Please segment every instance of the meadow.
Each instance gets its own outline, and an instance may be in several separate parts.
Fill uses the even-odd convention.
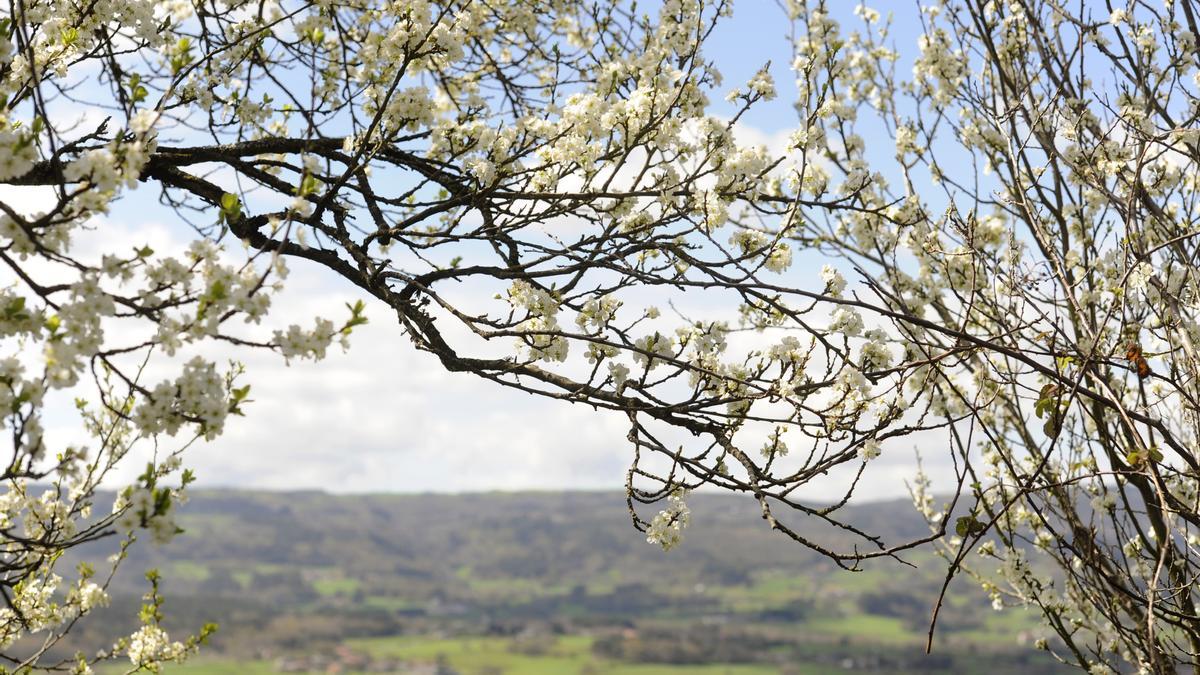
[[[1029,645],[1042,634],[1031,613],[1016,607],[996,612],[975,583],[959,579],[946,598],[932,656],[923,653],[928,620],[945,565],[929,551],[915,551],[903,565],[890,562],[847,572],[760,527],[745,503],[727,497],[695,496],[693,528],[681,547],[664,554],[629,525],[620,496],[606,493],[552,493],[333,497],[318,493],[222,492],[196,494],[181,519],[187,532],[167,547],[137,546],[116,585],[106,625],[114,634],[80,633],[79,645],[101,645],[130,628],[144,585],[137,570],[156,568],[162,573],[171,633],[181,635],[205,621],[217,621],[222,629],[194,662],[166,670],[181,675],[295,672],[401,672],[479,675],[562,673],[585,675],[713,674],[748,675],[865,672],[1027,673],[1056,672],[1055,664]],[[900,503],[858,506],[860,518],[887,526],[899,536],[923,525]]]

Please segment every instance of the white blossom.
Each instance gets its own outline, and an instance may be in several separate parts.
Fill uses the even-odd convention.
[[[661,546],[664,551],[669,550],[677,545],[682,541],[683,531],[690,522],[690,511],[685,502],[686,493],[678,490],[668,496],[668,506],[657,514],[652,520],[646,530],[647,542]]]

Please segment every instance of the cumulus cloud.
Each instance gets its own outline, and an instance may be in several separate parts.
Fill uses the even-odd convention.
[[[340,492],[439,491],[618,487],[621,483],[627,454],[621,418],[515,392],[468,375],[446,372],[433,356],[416,351],[384,307],[368,311],[374,322],[355,332],[349,352],[332,351],[322,363],[297,362],[288,367],[271,355],[257,355],[246,363],[254,401],[247,409],[248,417],[233,424],[222,438],[193,450],[188,460],[207,483],[286,489],[313,488]],[[330,290],[303,289],[294,283],[278,309],[283,314],[326,306],[333,312],[353,296]]]
[[[206,349],[204,354],[219,361],[235,359],[247,364],[245,382],[252,385],[248,416],[231,420],[223,437],[191,447],[184,463],[197,472],[202,487],[227,486],[270,489],[317,489],[338,492],[403,492],[541,489],[620,489],[631,454],[623,416],[528,395],[469,375],[445,371],[434,356],[416,351],[388,308],[373,303],[367,307],[371,323],[356,330],[347,353],[335,346],[323,362],[295,361],[289,366],[277,354],[220,346]],[[313,316],[341,317],[359,293],[335,275],[299,260],[272,309],[273,325],[261,327],[264,333],[291,322],[307,323]],[[914,449],[924,449],[927,470],[939,486],[952,476],[945,439],[928,434],[889,446],[883,456],[873,461],[858,492],[876,499],[905,495],[904,481],[915,475]],[[148,243],[165,255],[183,248],[191,234],[184,229],[156,223],[133,224],[114,218],[98,221],[92,233],[78,242],[84,257],[90,249],[130,248]],[[67,395],[49,410],[50,437],[60,442],[79,441],[78,421]],[[125,464],[115,483],[132,481],[154,450],[146,443]],[[801,493],[814,500],[838,499],[843,481],[834,480],[809,487]],[[168,372],[171,363],[161,360],[147,372],[150,380]],[[742,334],[737,341],[760,342],[765,336]]]
[[[252,402],[246,406],[248,417],[231,420],[223,437],[191,447],[184,463],[196,471],[203,487],[228,486],[275,489],[320,489],[338,492],[443,491],[530,489],[620,489],[631,454],[623,416],[532,396],[469,375],[445,371],[433,356],[415,350],[386,306],[368,306],[371,323],[356,330],[348,353],[334,347],[325,361],[285,363],[278,355],[228,347],[207,348],[204,354],[219,361],[234,359],[246,362]],[[76,243],[83,259],[96,259],[101,251],[125,251],[148,244],[163,255],[182,250],[194,234],[156,203],[147,189],[131,194]],[[262,334],[292,322],[307,324],[315,315],[338,319],[360,294],[328,272],[298,260]],[[905,495],[904,481],[915,475],[914,449],[925,449],[926,469],[941,486],[953,475],[944,440],[927,434],[909,439],[913,447],[897,444],[871,463],[858,494],[881,498]],[[62,443],[80,440],[78,420],[66,395],[49,412],[50,437]],[[740,142],[785,152],[787,131],[765,131],[739,123],[734,130]],[[689,297],[676,306],[692,318],[726,318],[716,294]],[[33,211],[53,201],[48,191],[32,196],[27,187],[19,194],[0,193],[6,202],[21,202]],[[116,482],[133,480],[154,450],[147,446],[128,462]],[[812,499],[837,499],[840,481],[811,486],[803,492]],[[820,282],[808,267],[798,266],[787,282],[816,289]],[[146,372],[150,380],[168,372],[168,362],[159,362]],[[648,288],[642,302],[662,304],[661,293]],[[733,341],[758,344],[767,336],[740,334]]]

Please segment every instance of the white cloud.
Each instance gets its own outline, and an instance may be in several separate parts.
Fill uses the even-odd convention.
[[[247,382],[253,385],[247,418],[233,420],[222,438],[191,448],[185,463],[196,470],[204,487],[221,485],[276,489],[320,489],[338,492],[457,491],[532,489],[621,489],[631,453],[624,416],[521,393],[467,374],[446,372],[434,356],[415,350],[386,307],[369,304],[371,323],[355,332],[349,352],[334,348],[322,363],[296,362],[287,367],[275,354],[235,353],[247,363]],[[319,271],[297,264],[275,312],[291,322],[315,314],[335,315],[355,294],[338,289]],[[871,465],[859,493],[875,498],[905,496],[904,481],[916,474],[912,451],[898,442]],[[919,441],[936,484],[951,477],[949,466],[931,446],[945,442],[926,433]],[[813,499],[839,498],[844,481],[832,480],[807,488],[802,494]]]
[[[220,483],[271,488],[316,488],[351,492],[596,487],[621,476],[620,455],[623,430],[606,419],[566,405],[506,391],[469,375],[447,373],[432,356],[415,351],[398,328],[383,321],[356,334],[350,352],[332,354],[321,364],[297,363],[288,368],[264,362],[249,364],[255,402],[248,407],[249,417],[232,425],[224,437],[193,452],[190,461],[204,475]]]
[[[323,489],[341,492],[490,490],[495,489],[620,489],[631,454],[624,416],[524,394],[466,374],[447,373],[432,355],[416,351],[388,308],[372,303],[367,310],[372,323],[355,331],[348,354],[334,348],[323,363],[297,361],[288,367],[277,355],[230,348],[205,355],[244,360],[253,402],[246,407],[248,418],[230,420],[225,435],[211,443],[198,443],[187,452],[185,464],[196,470],[202,487],[229,486],[280,489]],[[171,215],[153,203],[153,191],[141,190],[114,206],[114,214],[96,222],[96,229],[77,240],[77,252],[92,260],[100,251],[125,250],[147,244],[163,255],[181,250],[193,234],[185,226],[146,222],[148,216],[167,218]],[[360,297],[356,290],[326,271],[298,260],[262,334],[288,323],[307,324],[313,316],[342,317],[345,304]],[[905,495],[904,482],[916,473],[910,450],[891,446],[870,467],[858,493],[881,498]],[[710,293],[676,298],[691,318],[732,318],[730,299]],[[77,423],[66,399],[50,418],[56,440],[77,438]],[[948,454],[933,450],[939,440],[922,438],[927,469],[937,480],[950,476]],[[807,487],[802,493],[813,499],[837,498],[842,480]],[[739,125],[739,138],[778,147],[785,135],[761,133]],[[813,288],[819,282],[812,271],[798,268],[788,281]],[[741,349],[758,345],[766,336],[743,334],[732,339]],[[128,481],[145,465],[131,457],[121,478]],[[647,289],[642,302],[666,302],[661,292]],[[167,373],[165,362],[148,372],[150,382]]]
[[[466,374],[446,372],[434,356],[416,351],[388,308],[369,303],[370,324],[355,330],[348,353],[334,347],[323,362],[294,361],[290,366],[273,353],[223,347],[205,351],[210,358],[243,360],[248,368],[244,382],[253,385],[246,418],[232,418],[224,435],[212,443],[198,443],[185,454],[185,465],[196,470],[202,487],[230,486],[273,489],[320,489],[338,492],[457,491],[528,489],[621,489],[631,453],[625,420],[621,415],[524,394]],[[307,322],[314,316],[341,317],[345,304],[359,297],[354,289],[324,270],[296,261],[283,293],[275,300],[274,323]],[[858,494],[881,498],[905,495],[904,481],[916,473],[911,451],[898,442],[871,464]],[[164,254],[182,246],[186,232],[170,232],[165,226],[123,227],[107,222],[95,234],[110,245],[131,246],[148,241]],[[947,453],[932,450],[946,443],[927,434],[919,440],[936,487],[951,476]],[[50,419],[56,440],[77,439],[77,422],[65,397]],[[834,475],[800,493],[813,500],[838,498],[845,481]],[[139,473],[149,448],[141,448],[142,457],[129,457],[117,482],[127,482]],[[150,382],[167,373],[167,363],[159,363],[149,375]],[[764,335],[738,335],[738,342],[758,343]]]

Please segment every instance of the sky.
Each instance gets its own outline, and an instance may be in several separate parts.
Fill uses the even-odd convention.
[[[349,351],[334,347],[325,361],[284,363],[276,354],[238,352],[230,355],[245,361],[252,390],[247,417],[231,420],[223,437],[191,447],[184,462],[199,478],[198,486],[290,490],[322,490],[341,493],[486,491],[491,490],[620,490],[631,454],[624,417],[505,389],[469,374],[446,372],[432,356],[415,351],[386,307],[368,304],[369,325],[354,330]],[[794,127],[795,114],[790,107],[786,22],[773,1],[739,0],[733,17],[719,28],[706,50],[725,75],[724,89],[742,86],[769,60],[782,96],[746,116],[742,137],[766,142],[783,137]],[[345,314],[344,304],[360,297],[344,282],[324,270],[295,260],[284,292],[275,302],[274,316],[302,324],[319,315],[335,318]],[[151,239],[159,251],[183,247],[190,232],[156,212],[149,220],[119,206],[88,245],[106,248],[121,240]],[[906,496],[905,482],[915,476],[914,448],[899,448],[873,462],[860,492],[876,499]],[[935,478],[947,472],[934,453],[926,452],[926,468]],[[727,112],[719,94],[713,96],[716,114]],[[841,494],[814,490],[813,498],[835,498]],[[131,479],[142,465],[135,461],[128,464]]]

